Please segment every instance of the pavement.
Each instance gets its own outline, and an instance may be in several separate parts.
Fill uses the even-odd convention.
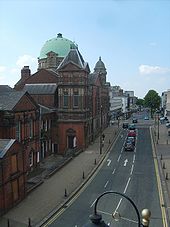
[[[39,227],[47,218],[51,216],[68,202],[80,189],[90,177],[94,172],[105,157],[107,153],[117,137],[119,133],[121,128],[121,124],[118,126],[116,122],[104,130],[105,138],[104,142],[104,146],[102,149],[102,154],[100,154],[99,144],[99,137],[84,151],[80,152],[69,153],[63,157],[58,155],[54,155],[49,157],[34,171],[30,175],[27,184],[28,195],[25,199],[21,201],[18,205],[13,208],[2,217],[0,219],[0,227],[21,227],[34,226]]]
[[[100,154],[99,143],[99,138],[84,151],[74,153],[74,155],[70,153],[64,157],[56,155],[51,156],[44,161],[37,169],[30,174],[27,184],[28,193],[27,197],[3,216],[0,219],[0,227],[40,227],[44,221],[54,214],[57,211],[75,195],[95,171],[102,161],[119,134],[121,129],[121,122],[119,126],[115,123],[104,130],[105,138],[104,146],[102,150],[102,154]],[[151,126],[152,137],[154,142],[155,151],[162,188],[163,197],[164,199],[162,205],[165,209],[168,221],[166,227],[170,226],[170,149],[170,136],[168,136],[168,131],[165,124]]]

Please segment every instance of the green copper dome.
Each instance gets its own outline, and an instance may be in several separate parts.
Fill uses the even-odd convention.
[[[63,38],[61,33],[59,33],[56,38],[52,38],[52,39],[46,41],[46,42],[42,48],[40,52],[39,60],[40,59],[47,58],[47,55],[45,55],[51,51],[56,52],[54,53],[58,54],[58,57],[64,57],[69,53],[71,45],[73,47],[74,45],[74,48],[78,46],[73,42],[65,38]]]

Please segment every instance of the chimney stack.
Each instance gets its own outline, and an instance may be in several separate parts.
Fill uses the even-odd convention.
[[[27,79],[27,77],[28,79],[31,74],[31,69],[30,71],[29,66],[24,66],[21,70],[21,78],[23,81]]]

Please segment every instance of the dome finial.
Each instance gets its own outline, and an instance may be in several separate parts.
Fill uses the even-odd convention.
[[[99,61],[101,61],[101,56],[99,56]]]
[[[62,34],[60,33],[58,33],[57,36],[57,38],[62,38]]]

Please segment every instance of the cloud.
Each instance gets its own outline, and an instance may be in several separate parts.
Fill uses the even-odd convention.
[[[148,45],[152,46],[156,46],[158,44],[156,42],[152,42]]]
[[[19,57],[16,63],[17,66],[21,68],[25,66],[33,66],[31,65],[35,66],[35,63],[37,66],[37,59],[29,55],[25,55],[27,54],[24,55]]]
[[[5,66],[0,66],[0,73],[1,73],[5,72],[6,68]]]
[[[31,55],[26,54],[22,56],[19,56],[14,66],[9,66],[8,68],[4,66],[0,66],[0,84],[7,84],[11,86],[12,86],[20,79],[21,75],[21,69],[25,66],[29,66],[29,67],[31,70],[31,74],[35,73],[37,70],[37,58],[32,57]]]
[[[142,75],[149,74],[163,74],[168,73],[170,72],[170,68],[166,68],[158,66],[143,65],[141,65],[140,64],[139,69],[140,74],[144,74]]]

